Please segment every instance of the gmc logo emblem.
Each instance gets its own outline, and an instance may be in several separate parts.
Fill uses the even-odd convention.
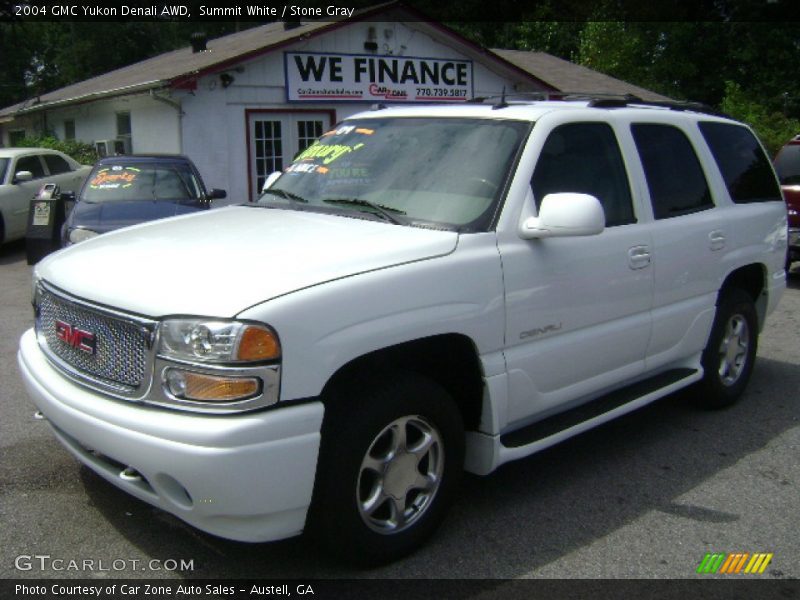
[[[96,354],[96,338],[94,334],[80,329],[62,321],[56,319],[55,324],[57,338],[72,347],[92,355]]]

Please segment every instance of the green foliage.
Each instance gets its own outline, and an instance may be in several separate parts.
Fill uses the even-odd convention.
[[[89,144],[75,140],[59,140],[52,136],[31,138],[31,137],[25,138],[18,143],[18,147],[33,147],[46,148],[60,151],[70,156],[81,164],[88,165],[94,164],[98,160],[98,156],[93,146]]]
[[[654,9],[654,18],[648,18],[648,2],[635,6],[636,19],[625,13],[626,3],[616,0],[599,0],[591,4],[578,0],[538,0],[529,4],[514,0],[459,0],[457,13],[439,0],[410,0],[410,4],[436,19],[442,20],[465,37],[484,47],[544,51],[676,99],[697,101],[713,105],[752,124],[772,151],[790,133],[800,133],[795,124],[800,117],[800,77],[796,68],[800,51],[800,29],[793,20],[755,18],[765,6],[764,0],[719,0],[696,3],[711,11],[708,19],[690,17],[678,3],[667,10],[674,23],[662,20],[666,13]],[[0,22],[0,108],[66,85],[188,45],[190,34],[200,29],[215,38],[259,23],[151,22],[134,20],[100,24],[91,22]],[[75,148],[69,154],[89,157],[91,150]],[[515,16],[505,22],[488,20],[494,15]],[[372,0],[352,0],[359,6],[373,4]],[[776,8],[778,3],[765,2],[767,7]],[[463,20],[450,23],[454,15]]]
[[[231,33],[241,28],[239,23],[217,23],[128,21],[103,23],[74,21],[67,22],[32,21],[21,23],[0,23],[0,107],[4,107],[89,78],[132,64],[177,48],[188,46],[191,33],[201,29],[211,38]],[[258,23],[247,23],[248,28]]]
[[[750,125],[754,130],[772,157],[791,138],[800,133],[800,120],[788,117],[783,113],[771,109],[760,101],[756,101],[752,95],[747,93],[736,83],[728,81],[725,86],[725,95],[721,104],[721,109],[729,115]]]

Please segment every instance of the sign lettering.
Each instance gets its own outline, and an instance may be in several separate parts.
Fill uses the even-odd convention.
[[[365,102],[385,101],[400,102],[463,102],[473,96],[473,75],[472,60],[411,57],[386,55],[365,55],[306,53],[286,52],[285,63],[288,102],[295,102],[327,100]]]

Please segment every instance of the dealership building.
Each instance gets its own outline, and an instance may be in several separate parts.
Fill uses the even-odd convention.
[[[197,165],[208,186],[227,189],[229,202],[254,201],[268,173],[285,168],[295,155],[335,123],[356,112],[394,103],[461,103],[474,98],[533,91],[573,91],[637,95],[648,100],[665,100],[663,96],[544,53],[482,48],[442,24],[425,20],[413,10],[393,3],[362,11],[349,19],[335,22],[271,23],[209,41],[196,34],[188,46],[33,98],[17,105],[0,109],[0,145],[13,146],[18,139],[50,132],[60,139],[74,139],[95,144],[101,154],[128,153],[179,153],[188,155]]]

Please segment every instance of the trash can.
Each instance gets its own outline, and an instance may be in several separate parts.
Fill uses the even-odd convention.
[[[33,265],[50,253],[61,248],[61,229],[65,220],[64,202],[60,195],[60,191],[57,185],[51,183],[44,185],[30,203],[26,241],[26,256],[28,265]]]

